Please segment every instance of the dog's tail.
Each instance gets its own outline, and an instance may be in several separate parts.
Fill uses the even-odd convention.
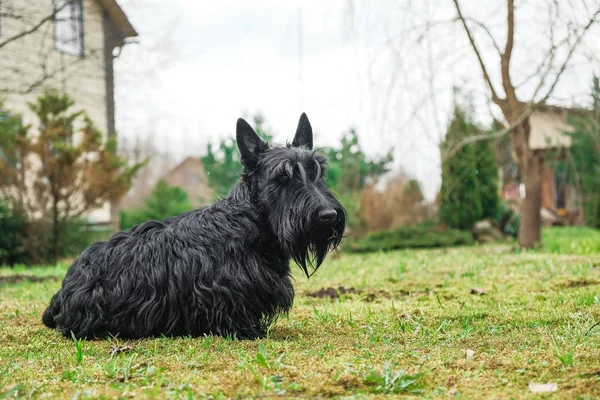
[[[45,325],[50,328],[54,329],[56,326],[55,316],[60,313],[60,301],[59,292],[54,295],[51,300],[49,305],[42,316],[42,320]]]

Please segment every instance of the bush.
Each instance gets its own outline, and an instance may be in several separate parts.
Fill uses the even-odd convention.
[[[424,202],[424,198],[419,184],[416,180],[412,180],[404,175],[399,175],[388,181],[384,190],[379,190],[374,186],[367,186],[361,192],[360,214],[367,231],[387,230],[402,226],[415,225],[425,220],[428,213],[427,205]]]
[[[36,132],[32,132],[31,125],[23,126],[20,118],[0,109],[0,114],[5,114],[0,125],[0,193],[27,218],[27,232],[21,239],[28,254],[29,262],[55,264],[58,258],[79,248],[83,242],[81,231],[82,222],[76,220],[109,201],[117,201],[129,190],[133,178],[143,163],[129,166],[126,159],[116,155],[116,137],[106,138],[83,112],[75,110],[75,102],[68,96],[58,91],[49,89],[28,106],[37,117]]]
[[[348,250],[352,252],[362,252],[385,251],[397,249],[416,248],[432,248],[463,245],[469,245],[473,243],[473,239],[470,233],[449,228],[445,226],[436,224],[435,222],[427,222],[418,225],[402,227],[387,231],[379,231],[371,233],[358,240],[350,242]]]
[[[337,197],[347,211],[347,225],[346,237],[358,238],[371,231],[385,230],[407,225],[414,225],[420,223],[433,213],[425,202],[418,182],[403,175],[400,175],[389,181],[384,190],[379,190],[373,185],[364,186],[359,192],[344,192]]]
[[[357,193],[368,184],[374,182],[388,171],[393,159],[392,151],[390,150],[385,156],[375,159],[370,159],[362,149],[355,129],[351,128],[348,132],[344,133],[341,140],[341,147],[323,149],[324,154],[327,158],[328,166],[325,178],[327,184],[330,189],[337,193]]]
[[[25,256],[26,255],[22,244],[22,239],[25,233],[26,225],[26,221],[20,214],[13,211],[6,202],[0,200],[0,266],[5,264],[12,265],[18,263],[22,263]]]
[[[32,221],[13,209],[5,202],[0,201],[0,265],[12,265],[19,264],[30,265],[45,264],[53,255],[53,250],[50,245],[52,241],[51,225],[48,221],[41,219]],[[82,220],[73,220],[62,228],[64,232],[60,240],[58,252],[59,257],[70,257],[80,253],[93,241],[91,236],[88,232],[86,222]]]
[[[483,134],[484,130],[476,125],[472,120],[468,109],[459,105],[455,105],[452,118],[447,130],[446,136],[441,146],[442,155],[449,154],[442,160],[442,184],[440,194],[440,220],[451,227],[464,230],[470,230],[477,221],[486,218],[494,217],[498,210],[498,175],[495,157],[490,143],[486,141],[468,144],[461,147],[454,153],[455,148],[465,139]]]
[[[77,256],[91,244],[96,241],[97,233],[90,231],[87,221],[79,219],[69,222],[62,234],[61,242],[59,248],[59,256],[62,258]]]
[[[358,194],[346,193],[336,193],[336,196],[345,209],[347,214],[345,236],[357,238],[363,235],[366,230],[365,223],[362,217],[361,212],[360,196]]]

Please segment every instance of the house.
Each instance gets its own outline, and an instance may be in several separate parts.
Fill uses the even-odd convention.
[[[584,109],[559,107],[550,105],[540,105],[535,108],[530,117],[530,149],[540,151],[546,151],[547,155],[552,151],[567,149],[571,146],[571,138],[568,133],[574,129],[567,122],[568,116],[585,116],[590,112]],[[581,195],[575,186],[568,183],[564,175],[552,169],[551,160],[547,159],[542,176],[542,218],[547,223],[581,223],[583,219],[583,213],[581,209]],[[507,178],[503,173],[506,169],[506,164],[501,171],[501,181],[503,185],[502,195],[505,200],[517,201],[524,196],[524,189],[515,181]]]
[[[157,164],[143,169],[134,182],[132,190],[124,197],[120,203],[120,208],[125,210],[139,207],[150,194],[155,185],[158,180],[164,180],[171,186],[175,186],[182,189],[186,192],[191,203],[195,207],[199,207],[211,203],[214,192],[212,188],[208,185],[208,180],[201,159],[196,157],[188,157],[172,168],[168,169],[167,173],[157,176],[151,172],[156,171]],[[168,164],[165,162],[161,163],[160,157],[156,158],[152,158],[151,161],[157,161],[161,164]]]
[[[208,184],[208,180],[201,159],[196,157],[188,157],[173,168],[161,178],[172,186],[176,186],[187,192],[191,203],[196,207],[202,206],[208,204],[212,201],[213,190]]]
[[[85,111],[100,130],[108,135],[115,135],[114,60],[129,39],[138,35],[116,0],[1,0],[0,5],[0,92],[5,100],[5,106],[12,111],[22,115],[25,123],[35,125],[35,117],[28,107],[46,88],[54,88],[66,93],[76,101],[76,106]],[[118,226],[118,213],[114,205],[106,204],[100,209],[92,212],[86,217],[93,224]]]

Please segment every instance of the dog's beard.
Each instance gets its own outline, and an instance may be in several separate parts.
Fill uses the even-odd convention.
[[[344,218],[341,218],[335,225],[315,225],[309,229],[303,230],[301,226],[298,226],[294,233],[294,238],[286,242],[288,253],[305,274],[308,279],[316,272],[323,262],[329,252],[337,249],[342,239],[345,226]]]

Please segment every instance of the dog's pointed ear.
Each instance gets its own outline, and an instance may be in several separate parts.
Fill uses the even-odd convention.
[[[254,168],[258,160],[259,153],[267,146],[248,123],[244,119],[240,118],[237,120],[236,133],[236,140],[241,156],[241,163],[247,168]]]
[[[312,150],[313,146],[313,137],[312,128],[307,116],[304,112],[300,118],[295,136],[293,140],[292,145],[296,147],[305,146]]]

